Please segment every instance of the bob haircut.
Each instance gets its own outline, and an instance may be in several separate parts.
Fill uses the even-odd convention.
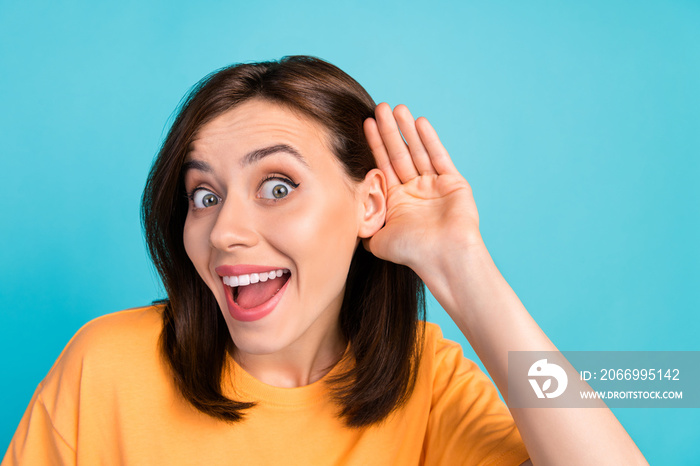
[[[160,349],[177,387],[186,400],[203,413],[230,422],[242,420],[246,411],[256,403],[230,399],[223,395],[222,385],[227,357],[234,345],[214,295],[197,273],[184,248],[183,229],[189,206],[184,187],[182,169],[191,142],[201,128],[216,117],[250,99],[263,99],[286,107],[321,124],[325,128],[332,152],[341,163],[350,179],[359,183],[376,164],[363,131],[363,120],[374,115],[375,103],[366,91],[353,79],[334,65],[310,56],[289,56],[277,61],[233,65],[214,72],[195,85],[181,103],[176,117],[150,171],[142,198],[141,213],[147,247],[167,293],[163,310],[163,326],[160,337]],[[345,357],[352,362],[345,371],[327,379],[331,395],[340,408],[338,414],[348,427],[361,427],[380,422],[407,400],[413,391],[421,355],[425,313],[424,284],[410,268],[379,259],[359,245],[352,258],[339,318],[342,331],[349,344]]]

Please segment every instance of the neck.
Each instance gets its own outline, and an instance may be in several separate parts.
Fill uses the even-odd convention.
[[[281,351],[271,354],[256,355],[244,353],[234,349],[233,356],[236,361],[245,371],[258,380],[269,385],[282,388],[295,388],[311,384],[323,378],[342,358],[348,343],[343,337],[340,326],[336,325],[317,335],[308,335]]]

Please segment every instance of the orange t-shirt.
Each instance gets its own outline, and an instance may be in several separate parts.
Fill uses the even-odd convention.
[[[490,381],[473,362],[464,358],[459,344],[443,339],[439,327],[429,323],[426,328],[426,340],[416,387],[408,402],[382,423],[362,429],[347,428],[336,416],[336,407],[330,399],[323,380],[298,388],[277,388],[258,381],[230,360],[236,400],[258,402],[241,423],[228,424],[197,411],[177,391],[159,352],[158,340],[162,324],[160,307],[152,306],[107,315],[93,320],[77,332],[38,387],[13,438],[1,466],[57,464],[211,465],[228,464],[257,465],[385,465],[440,464],[518,465],[529,458],[513,420]]]

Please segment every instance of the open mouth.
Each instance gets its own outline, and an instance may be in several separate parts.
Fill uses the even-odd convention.
[[[282,288],[289,279],[291,275],[289,269],[278,269],[265,272],[226,276],[223,277],[223,284],[230,287],[234,303],[242,309],[252,309],[260,306],[273,298]]]

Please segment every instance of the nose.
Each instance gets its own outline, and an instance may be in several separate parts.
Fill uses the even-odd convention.
[[[258,243],[259,238],[254,225],[254,216],[248,212],[244,203],[235,201],[229,197],[224,203],[219,211],[215,222],[210,234],[210,242],[213,247],[223,251],[234,249],[240,247],[248,247],[253,246]]]

